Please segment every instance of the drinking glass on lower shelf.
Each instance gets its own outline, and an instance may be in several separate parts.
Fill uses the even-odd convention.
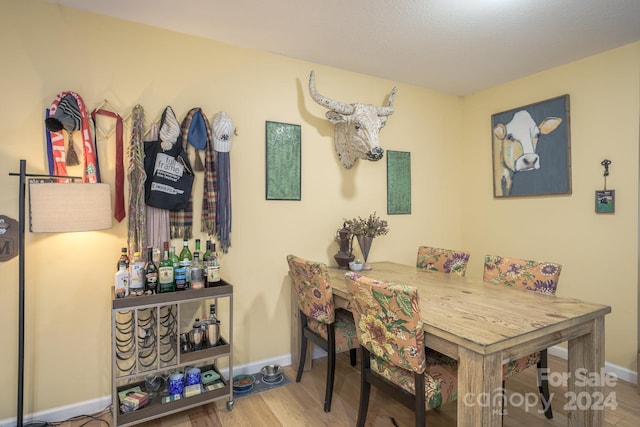
[[[169,369],[164,371],[161,375],[164,385],[162,390],[161,393],[162,396],[165,396],[169,394],[169,379],[171,375],[178,371],[175,369]]]
[[[149,400],[153,398],[157,395],[158,388],[159,389],[162,383],[162,377],[157,374],[149,374],[145,376],[145,387],[147,391]]]

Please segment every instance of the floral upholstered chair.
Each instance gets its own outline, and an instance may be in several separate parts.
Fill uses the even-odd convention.
[[[468,252],[437,248],[426,246],[420,246],[418,250],[417,259],[417,267],[428,270],[454,274],[460,276],[464,276],[465,274],[470,255]]]
[[[371,384],[383,390],[406,406],[416,411],[415,425],[423,427],[426,419],[426,411],[440,406],[457,398],[457,361],[425,347],[423,325],[420,314],[417,288],[406,285],[378,281],[352,273],[346,273],[347,287],[352,297],[351,305],[356,325],[356,330],[361,349],[361,392],[357,423],[358,427],[364,426],[367,414]]]
[[[327,352],[328,356],[324,411],[330,413],[335,373],[335,366],[336,354],[349,350],[351,365],[356,366],[356,350],[359,346],[357,339],[353,317],[350,312],[341,309],[335,310],[332,288],[326,265],[322,263],[308,261],[290,254],[287,258],[289,272],[295,292],[300,315],[300,329],[301,347],[296,382],[300,382],[302,376],[309,339]]]
[[[511,287],[522,290],[529,290],[549,294],[555,294],[562,266],[556,263],[527,260],[486,255],[485,258],[483,280],[489,283]],[[552,419],[553,415],[550,400],[547,376],[542,373],[548,369],[547,354],[546,349],[509,362],[503,366],[503,390],[506,379],[536,364],[538,371],[538,383],[539,391],[542,397],[542,403],[546,418]]]

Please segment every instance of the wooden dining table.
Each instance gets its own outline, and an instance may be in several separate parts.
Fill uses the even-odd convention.
[[[612,311],[610,306],[585,302],[575,299],[519,290],[443,273],[428,271],[417,267],[390,262],[370,263],[373,269],[357,273],[377,280],[408,284],[418,288],[425,335],[425,345],[457,360],[459,364],[458,376],[457,425],[485,427],[502,425],[502,366],[510,361],[563,342],[568,342],[568,369],[565,375],[568,401],[576,397],[581,409],[567,408],[568,425],[578,427],[604,425],[604,407],[596,404],[604,391],[604,382],[600,380],[604,364],[604,316]],[[346,287],[345,276],[346,270],[329,268],[336,306],[349,310],[350,295]],[[292,303],[292,359],[294,366],[298,364],[299,338],[298,314],[294,299]]]

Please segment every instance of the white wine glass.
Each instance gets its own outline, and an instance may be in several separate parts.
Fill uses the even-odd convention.
[[[169,379],[171,375],[178,371],[175,369],[169,369],[164,371],[161,375],[163,382],[164,385],[162,390],[161,393],[162,396],[165,396],[169,394]]]
[[[145,387],[147,391],[149,399],[153,399],[157,394],[157,392],[160,387],[162,383],[162,377],[156,373],[152,374],[147,374],[145,377]]]

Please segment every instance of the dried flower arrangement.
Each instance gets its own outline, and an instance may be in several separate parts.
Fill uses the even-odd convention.
[[[389,230],[387,221],[380,218],[374,210],[374,213],[370,214],[368,218],[357,217],[349,220],[345,220],[344,224],[351,234],[355,236],[364,236],[373,238],[387,234]]]

